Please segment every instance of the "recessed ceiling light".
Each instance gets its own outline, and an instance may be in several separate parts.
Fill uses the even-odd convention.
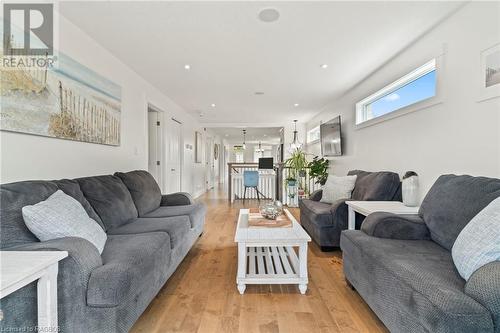
[[[328,64],[322,64],[319,66],[323,69],[324,69],[328,68]]]
[[[260,11],[258,16],[261,21],[264,22],[268,23],[277,21],[279,19],[280,15],[280,14],[276,9],[272,8],[267,8]]]
[[[211,105],[212,108],[215,108],[216,106],[215,102],[214,104],[213,102]]]
[[[264,92],[260,91],[257,91],[253,94],[258,95],[264,95]]]
[[[225,137],[228,137],[229,135],[230,134],[225,134]]]
[[[300,104],[296,103],[295,102],[294,107],[298,107],[299,105]]]
[[[262,135],[265,137],[267,137],[267,134]]]
[[[185,64],[184,67],[185,70],[190,70],[191,68],[192,67],[188,64]]]

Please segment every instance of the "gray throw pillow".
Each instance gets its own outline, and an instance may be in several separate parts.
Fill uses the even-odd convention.
[[[462,277],[466,280],[478,269],[491,262],[500,261],[500,197],[494,200],[474,217],[462,230],[455,241],[452,248],[452,256],[455,266]]]
[[[357,177],[356,175],[348,176],[337,176],[329,175],[325,184],[323,188],[322,195],[320,202],[327,203],[333,203],[338,200],[343,199],[350,199],[354,188]]]
[[[94,220],[90,218],[84,208],[77,200],[66,194],[62,191],[58,190],[45,200],[34,205],[24,206],[22,212],[24,221],[29,230],[39,239],[43,241],[66,237],[78,237],[83,238],[94,244],[101,254],[108,237],[100,225]]]

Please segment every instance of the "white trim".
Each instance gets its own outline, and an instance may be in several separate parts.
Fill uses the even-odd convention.
[[[437,57],[433,59],[388,85],[371,95],[356,103],[356,112],[355,116],[356,120],[356,128],[361,128],[406,114],[410,112],[429,107],[436,104],[441,103],[438,99],[439,91],[438,85],[439,79],[436,77],[436,93],[433,97],[414,103],[402,108],[393,111],[381,116],[370,119],[366,119],[367,106],[377,100],[385,96],[431,72],[440,68]]]

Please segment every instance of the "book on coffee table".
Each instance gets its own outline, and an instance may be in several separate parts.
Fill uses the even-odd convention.
[[[254,208],[249,210],[248,227],[266,227],[270,228],[281,227],[292,227],[292,221],[284,214],[279,215],[275,220],[268,219],[263,216],[259,211],[259,210]]]

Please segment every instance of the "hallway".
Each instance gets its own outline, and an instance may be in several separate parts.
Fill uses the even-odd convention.
[[[236,276],[237,249],[233,239],[239,209],[243,207],[240,202],[230,205],[224,192],[218,188],[208,192],[197,200],[206,203],[208,210],[204,233],[180,266],[134,326],[132,332],[303,332],[386,332],[386,329],[356,292],[347,287],[343,277],[341,253],[337,251],[328,253],[321,252],[314,243],[309,243],[308,265],[309,273],[309,288],[306,295],[301,295],[296,286],[278,285],[248,285],[244,295],[238,293],[235,282]],[[248,200],[245,207],[258,206],[257,201]],[[297,208],[291,212],[298,218],[299,212]]]

